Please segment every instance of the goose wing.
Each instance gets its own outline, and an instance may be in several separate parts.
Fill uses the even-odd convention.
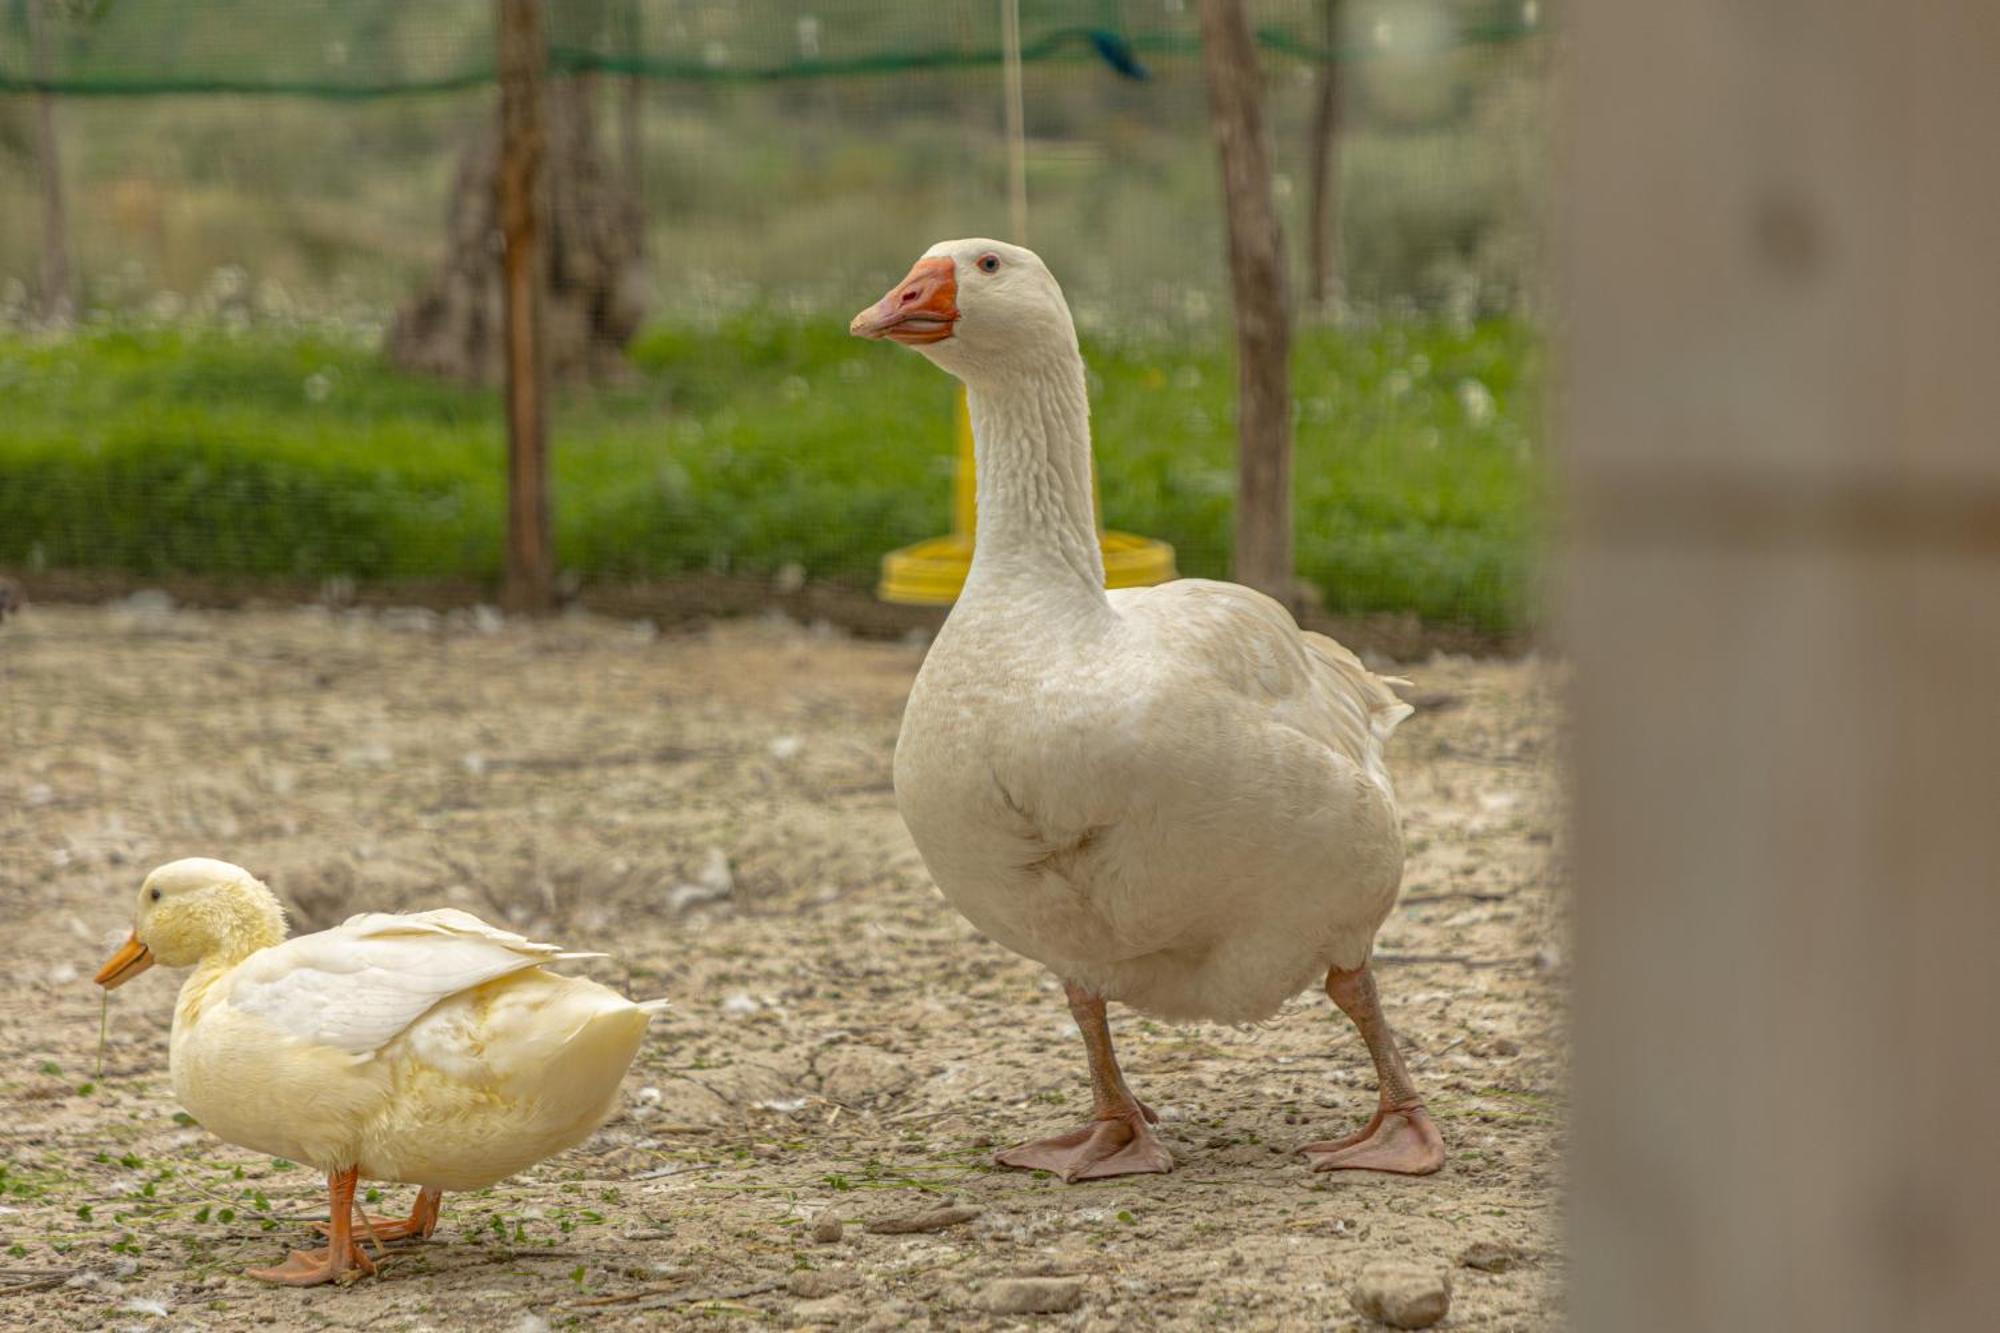
[[[1207,580],[1186,579],[1146,588],[1121,590],[1110,595],[1119,613],[1145,622],[1164,651],[1217,686],[1265,709],[1271,720],[1304,732],[1386,785],[1383,748],[1397,724],[1415,711],[1390,688],[1408,681],[1371,673],[1352,652],[1328,636],[1303,630],[1279,602],[1244,586]]]

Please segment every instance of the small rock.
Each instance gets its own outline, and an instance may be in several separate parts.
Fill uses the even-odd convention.
[[[1443,1319],[1451,1304],[1448,1272],[1414,1261],[1388,1259],[1374,1261],[1364,1268],[1349,1295],[1353,1308],[1363,1316],[1402,1330],[1428,1328]]]
[[[872,1333],[895,1333],[919,1325],[919,1308],[909,1302],[891,1299],[878,1303],[870,1302],[872,1313],[862,1328]]]
[[[539,1314],[524,1311],[509,1328],[508,1333],[550,1333],[551,1326],[547,1320]]]
[[[719,847],[710,847],[707,852],[704,862],[693,882],[680,883],[667,894],[669,911],[680,912],[692,906],[728,898],[734,890],[733,874],[727,854]]]
[[[1519,1248],[1511,1244],[1482,1241],[1469,1246],[1459,1257],[1459,1263],[1464,1266],[1490,1273],[1506,1272],[1518,1266],[1524,1256]]]
[[[436,631],[440,623],[440,618],[436,612],[424,607],[391,607],[382,611],[379,618],[381,625],[392,632],[411,633],[430,633]]]
[[[820,1244],[832,1244],[840,1241],[843,1234],[843,1222],[837,1215],[827,1212],[818,1216],[812,1226],[810,1234],[813,1241]]]
[[[761,1100],[753,1103],[753,1109],[764,1110],[785,1115],[791,1115],[805,1108],[810,1103],[806,1097]],[[771,1155],[777,1155],[777,1150],[773,1147]],[[771,1145],[759,1145],[767,1148]]]
[[[823,1299],[858,1285],[859,1275],[848,1269],[826,1269],[822,1270],[800,1270],[792,1272],[787,1279],[788,1288],[794,1296],[811,1300]]]
[[[831,1100],[850,1107],[867,1105],[879,1098],[900,1093],[914,1081],[915,1076],[908,1059],[865,1044],[841,1047],[821,1068],[823,1094]]]
[[[996,1314],[1034,1314],[1067,1312],[1078,1308],[1082,1301],[1083,1283],[1080,1279],[1067,1277],[1022,1277],[993,1280],[987,1283],[981,1291],[981,1303],[987,1311]]]
[[[912,1234],[938,1231],[970,1221],[980,1216],[982,1209],[970,1206],[949,1206],[920,1214],[872,1219],[866,1223],[866,1231],[877,1234]]]
[[[830,1324],[842,1326],[851,1326],[861,1313],[851,1296],[836,1295],[822,1299],[802,1301],[795,1305],[792,1312],[794,1319],[801,1324]]]
[[[160,589],[141,589],[113,604],[116,609],[137,617],[163,617],[174,611],[174,601],[170,595]]]

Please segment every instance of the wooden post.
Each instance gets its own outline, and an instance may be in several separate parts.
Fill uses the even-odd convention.
[[[543,281],[541,170],[545,143],[542,100],[547,47],[540,0],[497,0],[501,135],[500,163],[497,179],[502,237],[505,387],[508,446],[508,522],[504,604],[513,611],[542,612],[554,606],[554,587],[548,487],[546,376],[539,313]]]
[[[1018,0],[1001,0],[1005,117],[1009,154],[1010,239],[1017,245],[1027,246],[1027,196],[1026,183],[1024,85]]]
[[[1338,142],[1341,114],[1341,83],[1339,62],[1329,58],[1319,65],[1315,74],[1314,102],[1310,133],[1309,278],[1308,299],[1315,312],[1323,313],[1339,293],[1339,281],[1335,269],[1339,254],[1338,209]],[[1341,39],[1341,0],[1321,0],[1321,44],[1329,54],[1339,51]]]
[[[1606,0],[1570,9],[1565,443],[1572,530],[1567,625],[1574,662],[1577,924],[1571,1323],[1594,1331],[2000,1328],[2000,1062],[1994,1032],[2000,1001],[2000,441],[1992,387],[2000,356],[2000,181],[1991,140],[2000,115],[2000,22],[1975,1]]]
[[[45,89],[36,95],[35,130],[36,153],[43,191],[42,260],[40,278],[41,318],[52,323],[66,323],[74,314],[76,307],[68,247],[67,216],[56,116],[56,94]],[[54,78],[50,8],[52,0],[29,0],[27,11],[32,59],[36,77],[45,81]]]
[[[1273,199],[1270,148],[1263,117],[1260,71],[1242,0],[1200,0],[1199,15],[1211,117],[1220,157],[1237,343],[1239,465],[1234,558],[1235,579],[1291,605],[1294,601],[1290,483],[1292,434],[1288,363],[1290,333],[1285,286],[1282,235]]]
[[[646,220],[644,188],[643,119],[645,78],[635,69],[627,72],[622,79],[619,111],[621,164],[630,215],[633,253],[643,258],[646,250]],[[644,17],[640,0],[624,0],[619,9],[621,45],[627,59],[636,62],[644,55]]]

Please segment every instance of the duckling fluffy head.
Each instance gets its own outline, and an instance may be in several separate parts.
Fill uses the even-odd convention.
[[[117,986],[157,962],[170,967],[191,966],[217,954],[232,962],[285,939],[286,926],[282,907],[270,889],[243,868],[218,860],[196,857],[169,862],[150,873],[139,888],[132,938],[96,978],[108,988]]]

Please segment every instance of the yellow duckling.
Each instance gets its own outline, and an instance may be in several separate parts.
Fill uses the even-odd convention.
[[[375,1267],[357,1242],[429,1237],[436,1224],[442,1191],[484,1188],[584,1139],[613,1111],[620,1083],[661,1000],[637,1004],[590,980],[549,973],[542,964],[584,957],[492,927],[462,910],[357,915],[335,929],[289,939],[280,903],[266,886],[237,865],[193,857],[159,867],[141,885],[132,936],[95,977],[109,990],[154,964],[196,968],[179,992],[170,1039],[170,1070],[177,1099],[205,1128],[228,1142],[324,1170],[330,1193],[329,1245],[250,1275],[289,1285],[315,1285]],[[362,1218],[359,1238],[353,1220],[356,1183],[362,1178],[416,1184],[421,1190],[409,1219]]]

